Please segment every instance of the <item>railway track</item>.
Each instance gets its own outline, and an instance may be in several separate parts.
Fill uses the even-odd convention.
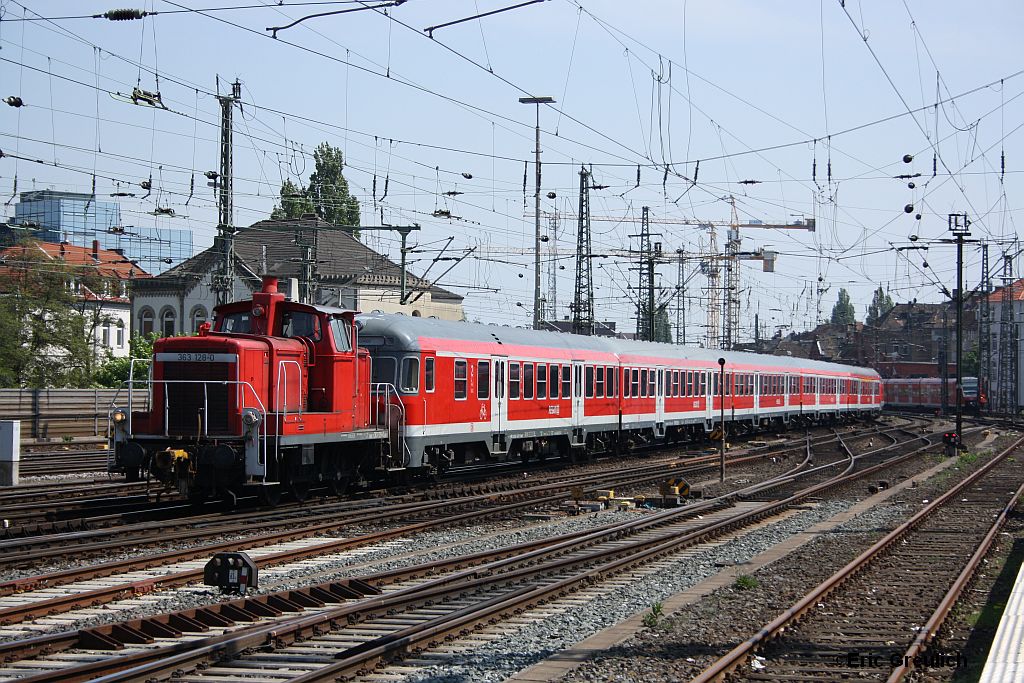
[[[325,501],[315,504],[285,506],[269,510],[245,510],[227,513],[218,511],[216,504],[208,504],[198,516],[195,508],[180,500],[154,501],[150,491],[149,498],[136,496],[121,503],[131,511],[119,514],[101,499],[65,502],[66,510],[45,512],[45,519],[56,519],[52,524],[37,520],[40,508],[31,504],[6,507],[4,513],[9,528],[0,533],[0,568],[28,567],[64,556],[73,549],[79,561],[107,553],[129,543],[136,549],[152,546],[166,547],[170,543],[198,543],[227,536],[238,538],[240,528],[258,528],[264,531],[310,525],[310,519],[317,518],[321,525],[310,527],[312,532],[321,531],[329,522],[351,523],[370,512],[386,520],[388,499],[345,501]],[[487,495],[524,495],[565,492],[578,487],[610,485],[630,485],[629,479],[617,482],[601,471],[591,474],[558,471],[526,479],[511,477],[499,482],[446,484],[442,487],[405,495],[394,499],[401,504]],[[640,475],[639,484],[666,477],[669,471],[688,476],[717,466],[717,456],[660,459],[652,463],[641,462],[623,473],[627,476]],[[729,458],[733,466],[771,457],[784,457],[788,449],[762,447],[749,454],[742,454]],[[876,436],[901,432],[903,427],[880,429],[874,427],[864,433]],[[821,447],[835,442],[836,436],[816,438],[815,443]],[[30,523],[23,527],[17,522],[27,518]],[[50,503],[47,499],[42,509],[47,510]]]
[[[20,475],[24,477],[47,476],[102,472],[107,472],[107,461],[110,453],[109,449],[92,450],[40,451],[23,454],[20,460]]]
[[[232,668],[256,672],[271,664],[279,669],[300,660],[307,670],[317,669],[317,680],[367,667],[395,656],[395,652],[469,629],[472,625],[541,602],[645,563],[649,565],[662,556],[777,514],[842,484],[880,471],[895,460],[912,458],[913,452],[864,468],[892,447],[860,456],[843,457],[843,473],[837,476],[838,462],[811,468],[807,460],[774,481],[750,486],[729,496],[612,525],[579,537],[546,542],[546,546],[507,550],[510,556],[483,564],[412,584],[401,583],[418,574],[435,574],[446,570],[435,563],[392,576],[392,583],[380,575],[360,577],[363,583],[382,591],[382,595],[346,604],[336,605],[340,588],[326,604],[296,618],[287,618],[289,594],[282,595],[271,625],[262,623],[238,633],[185,635],[188,641],[167,646],[165,641],[143,643],[146,634],[160,631],[160,626],[136,624],[121,634],[136,632],[134,641],[129,636],[124,655],[87,664],[96,675],[104,665],[113,669],[140,666],[130,676],[144,677],[188,667],[226,653],[272,643],[280,646],[265,659],[246,659],[234,667],[207,669],[210,676],[233,676]],[[323,643],[314,646],[307,638],[343,622],[358,622],[350,631],[321,635]],[[31,676],[24,681],[65,680],[77,670]],[[335,661],[328,655],[310,656],[309,648],[330,648],[329,652],[343,651],[346,658]],[[305,652],[290,651],[286,644],[300,638]],[[772,488],[773,501],[754,500]],[[822,477],[822,482],[809,486],[801,478]],[[2,652],[9,658],[18,646],[8,644]],[[56,648],[53,643],[24,646]],[[188,621],[178,619],[176,631]],[[320,598],[332,594],[329,585]],[[408,612],[394,616],[404,605]],[[33,664],[23,662],[23,672]],[[853,472],[854,462],[863,465]]]
[[[1021,480],[1024,469],[1012,456],[1024,443],[1022,438],[882,538],[694,679],[698,683],[720,680],[774,681],[778,680],[831,681],[840,678],[870,678],[900,681],[917,668],[949,666],[956,653],[931,652],[927,649],[1023,492]]]

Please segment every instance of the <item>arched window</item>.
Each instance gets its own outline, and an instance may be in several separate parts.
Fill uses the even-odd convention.
[[[200,326],[209,319],[205,307],[198,305],[192,309],[190,317],[192,324],[192,333],[198,333]]]
[[[165,307],[161,313],[160,320],[160,329],[161,335],[166,337],[175,335],[176,329],[176,318],[174,310],[169,307]]]
[[[116,337],[116,346],[119,348],[123,348],[125,344],[125,337],[124,333],[125,331],[125,325],[123,319],[119,319],[117,322]]]
[[[412,311],[412,317],[421,317],[422,315],[421,311],[417,309]]]
[[[146,307],[141,309],[139,315],[139,331],[142,336],[148,335],[154,332],[154,319],[155,321],[154,311],[150,308]]]

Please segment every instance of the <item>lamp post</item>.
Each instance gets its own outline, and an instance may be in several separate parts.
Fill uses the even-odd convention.
[[[962,353],[963,319],[963,246],[965,237],[971,236],[968,230],[971,222],[966,214],[948,214],[948,227],[956,239],[957,251],[957,279],[956,302],[957,317],[956,326],[956,448],[960,448],[962,441]]]
[[[724,482],[725,478],[725,460],[726,440],[725,415],[725,389],[724,368],[726,361],[724,357],[721,357],[717,360],[720,367],[719,384],[720,404],[720,426],[721,434],[719,452],[720,450],[720,482]]]
[[[533,329],[540,329],[542,317],[541,300],[541,213],[540,209],[541,195],[541,164],[540,157],[541,153],[540,140],[539,111],[540,104],[548,104],[556,102],[553,98],[546,96],[542,97],[523,97],[518,99],[521,104],[532,104],[536,106],[535,147],[535,253],[533,317]]]

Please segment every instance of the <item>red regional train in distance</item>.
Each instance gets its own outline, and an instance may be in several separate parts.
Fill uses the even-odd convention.
[[[951,410],[955,409],[957,392],[955,378],[946,380],[944,389],[942,378],[924,378],[904,379],[884,379],[885,402],[887,407],[911,410],[937,411],[943,409],[943,390],[946,396],[946,407]],[[976,377],[962,377],[962,406],[964,410],[976,412],[985,408],[987,404],[987,396]]]
[[[809,360],[387,314],[367,314],[286,300],[271,277],[249,300],[217,306],[213,326],[204,326],[198,336],[159,339],[146,377],[128,380],[136,389],[115,400],[111,413],[115,447],[111,469],[134,479],[149,475],[191,497],[234,496],[253,490],[272,503],[286,490],[301,501],[313,486],[339,491],[353,484],[408,480],[437,474],[456,464],[580,455],[592,451],[624,452],[640,444],[706,439],[724,416],[734,432],[868,416],[881,411],[884,385],[871,369]],[[725,358],[723,375],[717,359]]]

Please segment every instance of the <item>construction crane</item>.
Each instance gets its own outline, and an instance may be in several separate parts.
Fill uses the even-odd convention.
[[[707,237],[699,252],[693,254],[681,252],[674,257],[667,255],[658,258],[658,263],[682,259],[699,261],[701,271],[708,283],[708,303],[705,345],[710,348],[731,349],[737,341],[739,322],[740,261],[761,261],[763,272],[773,272],[777,253],[761,249],[751,252],[742,251],[741,229],[767,229],[816,231],[816,218],[803,216],[786,223],[767,223],[757,220],[740,223],[735,197],[728,196],[732,214],[729,221],[692,219],[621,216],[589,216],[590,222],[642,223],[646,220],[647,225],[678,225],[699,227],[707,229]],[[718,250],[717,226],[728,227],[724,252]],[[629,250],[603,250],[602,255],[627,258],[634,255]],[[564,218],[574,219],[575,215],[556,212],[544,213],[557,219]],[[563,250],[553,249],[548,252],[552,258]],[[506,254],[518,253],[514,249],[505,249]],[[525,218],[534,218],[535,214],[526,214]],[[725,277],[722,283],[723,268]]]

